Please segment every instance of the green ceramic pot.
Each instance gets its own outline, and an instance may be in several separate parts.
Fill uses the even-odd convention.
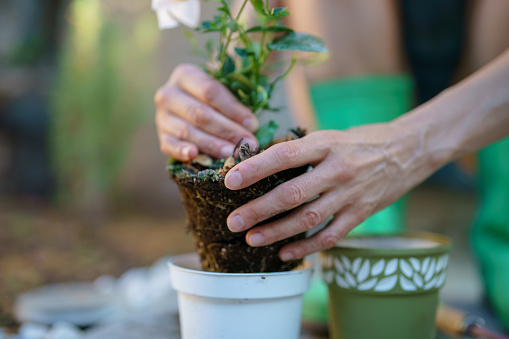
[[[348,237],[339,242],[336,247],[321,253],[320,258],[323,276],[329,287],[330,300],[329,307],[330,313],[329,328],[332,339],[436,339],[435,316],[438,300],[438,291],[445,281],[451,243],[449,238],[435,234],[420,232],[408,232],[400,235]]]

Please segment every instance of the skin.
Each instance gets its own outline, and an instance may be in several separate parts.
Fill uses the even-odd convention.
[[[509,50],[491,63],[427,103],[387,124],[368,125],[344,131],[329,130],[313,132],[301,139],[276,145],[258,155],[239,164],[228,173],[225,183],[229,189],[242,189],[276,172],[310,163],[313,167],[312,171],[279,186],[267,194],[235,210],[228,218],[228,227],[235,232],[250,229],[246,237],[251,246],[266,245],[301,232],[313,229],[333,215],[333,218],[324,229],[309,238],[285,246],[279,254],[282,260],[297,259],[314,252],[332,247],[353,228],[372,214],[391,204],[447,162],[485,146],[509,134]],[[184,161],[194,157],[199,151],[217,157],[224,157],[220,149],[229,151],[241,137],[254,141],[252,133],[257,127],[257,120],[247,120],[252,115],[222,86],[193,65],[181,65],[173,73],[168,82],[156,94],[156,120],[161,149],[164,154]],[[366,73],[396,73],[404,70],[402,59],[398,56],[397,27],[389,25],[394,22],[395,8],[392,1],[380,1],[386,5],[378,9],[379,16],[363,18],[380,21],[380,27],[391,26],[385,30],[379,29],[375,39],[390,39],[387,48],[373,44],[354,44],[347,34],[336,34],[339,42],[344,43],[342,50],[331,49],[331,61],[322,67],[325,71],[313,70],[314,78],[301,69],[290,82],[290,92],[300,94],[304,101],[297,113],[298,120],[313,126],[312,111],[305,101],[308,81],[323,80],[327,74],[334,76],[350,76]],[[478,2],[481,9],[472,21],[473,30],[495,30],[506,24],[506,20],[490,21],[486,13],[502,9],[506,4],[494,2]],[[501,38],[493,38],[495,46],[486,47],[483,53],[472,53],[465,59],[468,67],[474,69],[496,57],[504,49],[500,44],[508,42]],[[363,20],[347,20],[350,15],[362,16],[364,12],[356,7],[357,1],[348,0],[326,1],[312,0],[322,2],[320,6],[310,6],[326,13],[329,5],[348,12],[344,15],[349,25],[359,25]],[[341,20],[332,20],[325,29],[322,22],[305,22],[309,29],[300,29],[333,38],[325,33],[331,29],[338,30]],[[277,214],[298,207],[288,216],[275,222],[254,228],[253,226]],[[487,42],[471,33],[470,46],[473,51]],[[305,15],[295,4],[302,4],[302,10],[310,0],[300,0],[291,7],[292,14]],[[375,61],[370,59],[370,53],[381,57]]]

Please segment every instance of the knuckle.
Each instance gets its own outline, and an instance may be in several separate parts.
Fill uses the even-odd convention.
[[[338,181],[343,182],[347,182],[353,179],[354,179],[356,172],[354,167],[353,164],[349,163],[342,163],[338,168],[338,170],[336,174]]]
[[[251,207],[249,207],[244,211],[244,215],[246,222],[254,224],[256,224],[261,221],[262,221],[262,219],[258,211],[255,209]]]
[[[243,138],[244,138],[244,135],[241,135],[238,133],[229,129],[227,129],[221,132],[221,137],[226,140],[233,141],[231,142],[236,143]]]
[[[188,112],[188,116],[191,122],[196,125],[198,126],[202,126],[207,124],[210,122],[210,118],[203,106],[203,105],[197,103],[190,106]]]
[[[165,87],[160,87],[156,92],[154,96],[154,104],[158,107],[164,106],[166,104],[167,100],[166,89]]]
[[[195,70],[195,66],[191,64],[187,63],[182,63],[184,64],[179,64],[174,70],[172,74],[171,78],[177,78],[189,73]]]
[[[217,83],[210,79],[206,81],[204,81],[202,91],[203,99],[208,103],[214,102],[218,93],[219,88]]]
[[[284,186],[282,190],[282,200],[285,205],[290,206],[295,206],[300,205],[305,195],[302,188],[299,185],[295,184],[289,184],[285,186]]]
[[[310,210],[307,211],[301,214],[300,219],[300,223],[303,227],[304,229],[309,230],[310,230],[319,225],[321,221],[320,215],[316,211]]]
[[[181,140],[189,140],[190,134],[191,133],[190,130],[189,126],[188,126],[184,124],[176,128],[176,137]]]
[[[374,209],[374,208],[373,204],[368,204],[359,210],[355,212],[354,213],[354,219],[356,224],[355,226],[359,224],[366,219],[373,213]]]
[[[291,164],[298,157],[300,153],[298,148],[295,144],[295,143],[290,142],[286,142],[275,146],[279,146],[275,148],[275,155],[278,161],[282,164]]]
[[[340,239],[340,237],[338,234],[332,233],[328,233],[330,234],[325,234],[321,237],[320,242],[321,248],[324,249],[329,249],[335,246]]]

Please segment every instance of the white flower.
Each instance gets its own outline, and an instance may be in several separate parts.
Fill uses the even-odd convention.
[[[200,19],[200,5],[199,0],[152,0],[152,9],[156,12],[158,20],[159,29],[168,29],[177,27],[181,23],[189,27],[194,28],[198,26]]]

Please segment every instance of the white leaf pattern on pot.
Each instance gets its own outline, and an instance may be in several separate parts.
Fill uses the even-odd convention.
[[[344,274],[345,270],[341,262],[338,258],[334,258],[334,266],[336,270],[342,274]]]
[[[351,264],[348,258],[343,255],[341,256],[341,260],[344,266],[345,270],[350,270],[351,266]]]
[[[391,259],[387,264],[385,268],[384,275],[387,276],[392,274],[397,270],[398,264],[398,259]]]
[[[431,281],[425,284],[424,289],[427,290],[431,289],[431,288],[435,287],[435,286],[437,282],[438,278],[435,276]]]
[[[360,268],[361,262],[362,262],[362,258],[359,257],[354,260],[352,264],[352,270],[351,270],[354,275],[357,274]]]
[[[384,259],[380,259],[372,268],[371,273],[372,276],[376,276],[380,274],[384,269],[385,265],[385,261]]]
[[[410,264],[405,261],[406,260],[400,259],[399,261],[401,270],[404,275],[409,278],[412,277],[413,273],[413,270]]]
[[[427,272],[425,276],[425,281],[428,282],[433,276],[435,272],[435,269],[436,261],[434,258],[432,259]]]
[[[333,257],[327,258],[325,265],[329,265],[334,268],[330,270],[325,269],[322,273],[324,280],[329,284],[335,281],[338,286],[348,289],[353,288],[360,291],[372,290],[378,292],[385,292],[396,288],[399,279],[399,284],[402,290],[407,291],[415,291],[419,289],[428,290],[441,287],[445,283],[446,275],[446,267],[448,259],[448,254],[437,258],[426,257],[422,262],[415,258],[400,259],[395,258],[388,261],[381,259],[372,265],[369,259],[360,257],[350,259],[342,254],[340,257]],[[396,273],[399,266],[401,273]],[[381,278],[382,272],[385,277]]]
[[[444,272],[440,274],[437,280],[436,287],[440,287],[444,284],[446,276],[446,273]]]
[[[334,278],[334,272],[332,271],[328,271],[324,273],[323,276],[326,283],[331,284],[333,282]]]
[[[417,287],[422,288],[423,286],[423,282],[424,284],[422,277],[416,272],[415,272],[413,277],[413,281]]]
[[[406,291],[415,291],[417,288],[412,282],[404,277],[405,276],[400,275],[399,277],[400,283],[401,288]]]
[[[394,275],[392,276],[386,277],[380,280],[374,289],[375,291],[382,292],[388,291],[394,288],[396,284],[398,279],[398,275]]]
[[[441,268],[442,270],[443,261],[443,257],[440,257],[437,261],[437,263],[435,271],[436,273],[440,272]]]
[[[447,253],[444,257],[444,263],[443,267],[444,265],[444,270],[446,269],[448,264],[449,256]]]
[[[359,285],[358,285],[357,289],[362,291],[367,290],[369,290],[373,288],[376,284],[378,280],[377,278],[373,278],[369,280]]]
[[[357,276],[357,282],[360,283],[367,279],[369,275],[370,269],[370,264],[369,259],[366,259],[361,267],[359,272]]]
[[[350,272],[346,272],[345,275],[346,280],[350,286],[355,287],[357,286],[357,281],[356,283],[355,279]]]
[[[431,257],[426,257],[423,262],[421,268],[421,272],[420,270],[421,275],[424,275],[427,271],[429,266],[430,258]]]
[[[348,288],[350,287],[346,281],[338,274],[336,274],[335,278],[337,285],[343,288]]]
[[[417,272],[421,271],[420,270],[420,261],[417,259],[412,257],[412,258],[409,259],[409,260],[412,265],[413,269]]]

